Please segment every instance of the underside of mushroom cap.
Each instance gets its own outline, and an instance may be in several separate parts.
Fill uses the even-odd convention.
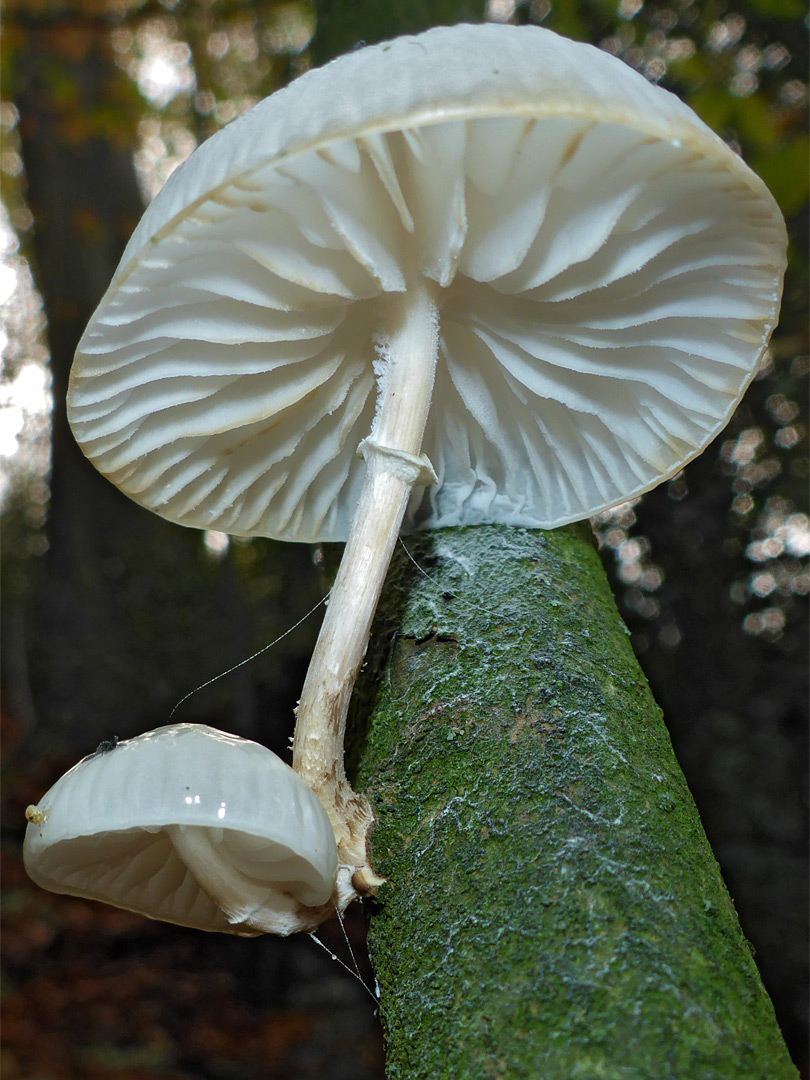
[[[181,925],[251,936],[263,932],[285,934],[315,927],[325,917],[317,910],[327,906],[331,914],[337,870],[337,850],[331,825],[316,796],[285,763],[265,747],[203,725],[179,724],[158,729],[83,759],[47,792],[29,817],[24,846],[25,869],[37,884],[52,891],[87,897]]]
[[[68,395],[71,424],[87,456],[127,494],[172,521],[203,528],[297,540],[345,540],[365,470],[356,448],[370,434],[384,361],[386,307],[420,273],[438,284],[441,353],[423,447],[439,479],[413,496],[404,528],[496,522],[546,528],[582,518],[653,487],[697,454],[722,429],[754,374],[778,315],[786,244],[782,217],[763,184],[686,106],[611,56],[537,28],[484,25],[443,28],[357,52],[299,79],[212,138],[174,175],[146,213],[79,348]]]

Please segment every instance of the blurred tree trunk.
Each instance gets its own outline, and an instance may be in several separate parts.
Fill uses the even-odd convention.
[[[407,541],[420,570],[399,550],[387,586],[353,716],[371,715],[359,764],[359,786],[370,796],[379,820],[371,840],[374,867],[389,879],[371,922],[370,946],[379,985],[391,1080],[461,1080],[465,1077],[633,1077],[639,1080],[795,1078],[776,1020],[670,744],[663,720],[635,659],[586,526],[547,533],[496,527],[451,530]]]
[[[28,201],[34,220],[31,242],[35,278],[44,302],[53,382],[53,432],[46,556],[23,571],[37,583],[12,625],[34,628],[16,651],[26,656],[28,665],[15,661],[16,677],[29,677],[33,710],[44,726],[35,742],[85,752],[112,733],[123,737],[167,721],[170,708],[186,691],[235,663],[288,627],[289,606],[267,605],[293,578],[301,583],[301,603],[311,605],[316,582],[306,547],[258,541],[248,550],[230,549],[227,569],[204,553],[199,531],[179,528],[132,503],[86,461],[70,433],[65,404],[70,368],[79,337],[109,283],[143,206],[133,161],[145,103],[133,81],[116,60],[111,33],[120,17],[80,0],[62,0],[51,5],[17,4],[7,21],[7,87],[20,113],[19,127]],[[202,719],[283,748],[299,687],[300,651],[311,648],[306,628],[295,642],[291,637],[263,664],[273,688],[270,703],[257,727],[254,672],[241,668],[234,680],[199,697],[177,719]],[[133,6],[128,27],[150,14],[147,6]],[[239,683],[235,703],[230,689]]]
[[[138,110],[126,76],[113,62],[106,19],[84,15],[79,4],[62,6],[52,18],[45,8],[15,11],[15,29],[18,35],[11,87],[20,115],[20,137],[27,184],[27,199],[34,218],[33,238],[34,271],[47,317],[54,405],[52,415],[52,458],[45,572],[39,589],[42,614],[34,663],[38,711],[46,713],[57,731],[70,725],[77,713],[86,716],[89,740],[101,734],[96,715],[98,706],[88,668],[100,659],[105,642],[108,662],[117,662],[108,655],[119,635],[110,623],[114,605],[110,601],[110,584],[119,568],[120,537],[140,532],[143,523],[137,509],[86,463],[70,433],[65,407],[69,370],[78,339],[111,278],[125,244],[143,209],[132,160]]]

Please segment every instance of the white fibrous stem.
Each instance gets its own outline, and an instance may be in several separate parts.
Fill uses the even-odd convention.
[[[186,825],[168,825],[163,828],[171,840],[177,855],[201,888],[221,910],[229,922],[246,933],[268,932],[285,936],[298,931],[311,931],[334,914],[332,903],[310,907],[283,889],[284,869],[274,881],[272,863],[263,866],[258,874],[245,873],[229,853],[227,844],[222,843],[222,830]],[[276,865],[283,866],[284,861],[281,857]]]
[[[377,411],[372,431],[358,449],[366,461],[366,474],[353,522],[304,684],[298,709],[293,749],[293,767],[318,796],[333,825],[338,846],[339,868],[336,902],[341,911],[354,896],[373,893],[382,882],[368,864],[367,835],[374,818],[368,799],[352,790],[344,771],[344,738],[350,698],[367,649],[372,621],[413,486],[436,481],[431,465],[420,453],[433,390],[438,348],[438,315],[433,282],[420,279],[392,303],[384,341],[380,346]]]

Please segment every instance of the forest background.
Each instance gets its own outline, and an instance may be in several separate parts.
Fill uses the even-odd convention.
[[[398,3],[277,0],[7,0],[5,18],[0,164],[3,186],[0,284],[3,632],[3,1076],[132,1080],[273,1077],[365,1080],[383,1076],[381,1039],[371,998],[308,939],[241,941],[148,923],[132,915],[35,890],[19,862],[24,810],[65,768],[113,734],[123,738],[159,725],[184,693],[275,639],[324,594],[317,550],[269,541],[234,542],[167,524],[120,496],[80,455],[66,425],[64,398],[72,351],[146,202],[198,143],[285,82],[349,48],[440,23],[489,20],[535,23],[601,46],[681,96],[765,178],[788,220],[792,242],[781,325],[767,359],[730,425],[704,455],[659,489],[593,522],[617,600],[657,699],[792,1053],[807,1075],[807,560],[810,538],[807,498],[807,31],[802,0],[402,0]],[[283,755],[318,621],[315,615],[260,658],[193,696],[175,718],[205,722],[259,740]],[[346,925],[356,952],[363,954],[364,913],[356,906]],[[322,932],[330,948],[341,945],[336,926]]]

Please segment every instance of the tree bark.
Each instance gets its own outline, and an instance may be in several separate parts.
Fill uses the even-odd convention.
[[[390,1080],[462,1080],[469,1077],[736,1080],[795,1077],[771,1007],[647,683],[638,667],[588,532],[583,526],[549,533],[493,526],[443,531],[406,542],[421,570],[400,550],[395,557],[354,710],[355,728],[368,715],[358,770],[358,787],[370,797],[379,821],[372,836],[372,863],[388,879],[371,920],[370,946],[379,982]]]

